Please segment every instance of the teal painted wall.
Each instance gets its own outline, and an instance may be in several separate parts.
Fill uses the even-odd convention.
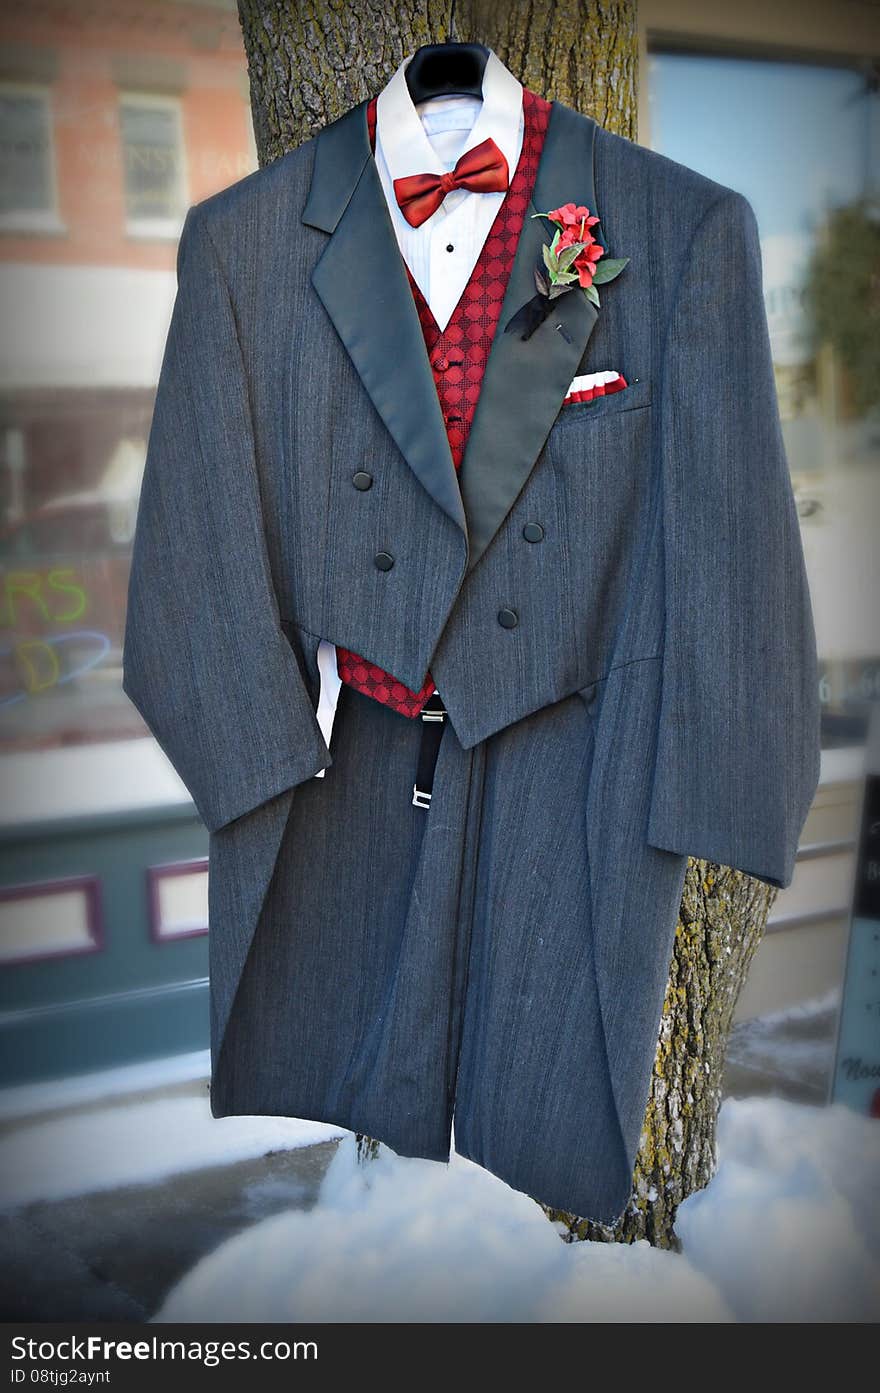
[[[151,936],[147,867],[208,856],[208,833],[192,807],[176,808],[15,829],[0,837],[0,888],[93,874],[100,887],[102,941],[98,950],[0,966],[0,1087],[63,1077],[124,1064],[209,1048],[207,932],[156,943]]]

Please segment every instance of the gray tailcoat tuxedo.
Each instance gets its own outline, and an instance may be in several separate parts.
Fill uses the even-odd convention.
[[[543,1202],[612,1222],[628,1202],[688,855],[710,859],[786,887],[819,773],[819,713],[815,638],[798,523],[777,411],[754,210],[744,196],[554,103],[529,214],[572,201],[589,206],[608,255],[631,260],[595,306],[578,289],[525,341],[502,327],[534,292],[533,269],[551,224],[526,216],[460,474],[455,472],[420,324],[370,149],[364,101],[295,150],[189,209],[179,249],[177,295],[161,372],[137,522],[124,649],[124,687],[186,784],[209,830],[212,1114],[295,1114],[369,1133],[401,1154],[446,1160],[454,1149]],[[366,657],[416,690],[430,670],[449,713],[428,811],[411,804],[422,725],[344,685],[328,749],[316,718],[321,637]],[[573,376],[612,368],[630,384],[612,396],[561,406]],[[545,530],[538,545],[522,537],[529,521]],[[369,490],[352,486],[356,471],[373,476]]]

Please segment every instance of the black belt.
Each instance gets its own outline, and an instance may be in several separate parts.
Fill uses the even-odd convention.
[[[430,804],[434,773],[440,742],[446,722],[447,713],[439,694],[436,690],[428,697],[420,711],[422,726],[417,768],[416,781],[413,786],[412,804],[418,807],[428,808]]]

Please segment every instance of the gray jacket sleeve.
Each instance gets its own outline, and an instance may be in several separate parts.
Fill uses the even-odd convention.
[[[818,664],[813,619],[799,525],[780,423],[762,284],[762,264],[756,217],[749,201],[731,190],[711,205],[695,231],[677,289],[664,351],[659,424],[665,581],[665,638],[662,665],[662,698],[647,836],[650,845],[731,866],[780,888],[792,881],[798,841],[818,784],[820,759]]]
[[[130,576],[123,653],[123,687],[180,776],[211,832],[332,763],[293,649],[282,630],[264,536],[248,394],[231,296],[200,205],[193,205],[187,215],[178,249],[176,296],[159,379],[138,510]]]

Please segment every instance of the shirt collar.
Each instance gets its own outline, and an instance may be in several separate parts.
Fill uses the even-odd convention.
[[[405,70],[413,55],[409,54],[401,63],[388,83],[378,95],[376,113],[376,136],[392,180],[421,172],[441,174],[448,168],[434,151],[406,85]],[[484,72],[482,86],[482,104],[470,132],[465,139],[464,148],[470,149],[490,136],[503,152],[508,164],[509,180],[513,177],[518,156],[520,123],[522,111],[522,85],[490,49]]]

